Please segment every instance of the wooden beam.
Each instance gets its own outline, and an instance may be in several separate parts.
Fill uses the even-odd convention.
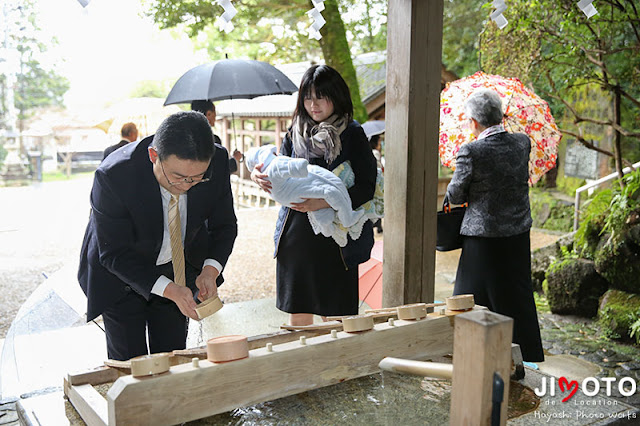
[[[275,143],[277,148],[277,152],[279,153],[282,142],[282,137],[283,139],[282,132],[282,120],[278,117],[275,122]]]
[[[511,365],[511,347],[513,319],[484,309],[471,312],[458,315],[455,322],[453,362],[454,367],[453,374],[450,415],[450,425],[491,425],[494,372],[498,372],[504,383],[503,397],[500,412],[500,425],[506,425]]]
[[[217,364],[202,360],[196,368],[191,363],[173,367],[165,374],[144,378],[122,377],[116,381],[107,394],[110,424],[175,424],[206,417],[236,408],[279,398],[374,373],[378,371],[378,363],[386,356],[420,359],[451,353],[453,338],[453,318],[433,314],[421,321],[395,321],[393,327],[387,323],[375,325],[374,330],[358,333],[339,332],[335,338],[328,334],[306,339],[306,344],[291,342],[273,346],[271,353],[265,348],[252,350],[248,358],[227,363]]]
[[[254,142],[255,146],[260,147],[262,144],[261,135],[262,137],[261,126],[262,122],[259,118],[254,121],[255,124],[254,127],[254,138],[255,136]]]
[[[85,422],[89,426],[105,426],[109,424],[108,409],[107,401],[89,384],[77,385],[71,385],[65,378],[64,383],[64,393]]]
[[[331,330],[309,330],[297,331],[281,330],[276,332],[253,336],[248,337],[248,342],[249,350],[265,347],[268,342],[274,345],[299,340],[301,336],[309,338],[325,334],[329,334]],[[202,347],[180,350],[174,350],[173,353],[175,356],[186,357],[186,358],[193,357],[206,358],[206,346],[200,346]]]
[[[383,306],[392,306],[420,302],[432,302],[434,298],[436,213],[438,157],[439,110],[443,0],[389,0],[388,12],[386,136],[385,203],[385,228],[390,229],[385,235],[383,290]]]
[[[106,366],[101,366],[91,370],[67,375],[67,382],[71,385],[81,385],[85,384],[96,385],[105,383],[114,382],[119,377],[124,374],[116,369]]]

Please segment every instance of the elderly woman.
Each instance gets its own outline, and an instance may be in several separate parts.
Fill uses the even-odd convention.
[[[463,245],[454,288],[454,294],[474,294],[475,301],[493,311],[514,318],[513,342],[519,344],[525,361],[539,362],[544,360],[539,327],[531,282],[530,239],[531,218],[528,191],[528,165],[531,146],[529,138],[524,134],[513,134],[506,132],[502,125],[503,114],[499,94],[490,90],[481,90],[471,95],[465,103],[465,111],[472,131],[477,137],[477,141],[462,145],[457,155],[455,172],[446,192],[451,204],[469,203],[459,232],[464,236]]]

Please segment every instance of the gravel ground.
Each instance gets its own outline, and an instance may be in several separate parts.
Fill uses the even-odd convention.
[[[34,184],[28,187],[0,187],[0,197],[3,205],[10,208],[0,210],[0,339],[5,338],[10,326],[20,307],[34,290],[49,276],[66,264],[77,261],[89,213],[89,196],[92,183],[92,174],[67,181]],[[263,209],[241,209],[237,210],[239,232],[234,249],[225,270],[225,283],[220,289],[220,295],[227,303],[275,296],[275,261],[273,257],[273,233],[277,216],[277,208]]]
[[[66,264],[77,261],[89,213],[89,196],[93,175],[86,175],[69,181],[41,183],[26,187],[0,187],[0,198],[5,209],[0,210],[0,339],[5,338],[10,326],[20,307],[34,290],[49,276]],[[244,209],[237,209],[239,231],[235,246],[224,273],[226,281],[220,289],[220,296],[227,303],[275,297],[275,261],[273,257],[273,236],[278,208],[258,209]],[[454,279],[459,251],[436,254],[436,273],[446,276],[449,282]],[[532,247],[539,247],[553,242],[559,236],[536,232],[532,232]]]

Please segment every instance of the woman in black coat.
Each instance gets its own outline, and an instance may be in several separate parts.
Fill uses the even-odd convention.
[[[539,362],[544,360],[538,321],[531,282],[530,231],[532,223],[529,201],[528,168],[531,143],[527,135],[507,133],[501,124],[503,118],[502,105],[499,95],[493,90],[482,90],[471,95],[464,105],[472,132],[477,136],[477,141],[462,145],[457,155],[455,172],[447,190],[449,201],[454,204],[468,203],[460,233],[464,236],[463,245],[455,282],[454,294],[474,294],[476,303],[514,319],[513,342],[520,344],[524,361]]]
[[[322,316],[355,315],[358,311],[358,263],[368,259],[373,243],[373,233],[371,223],[367,222],[356,245],[351,241],[343,249],[332,239],[313,232],[306,213],[331,206],[323,199],[307,199],[288,208],[282,207],[276,226],[275,237],[275,256],[277,260],[277,308],[290,314],[290,325],[307,325],[313,323],[313,314]],[[355,175],[355,184],[348,190],[354,210],[373,198],[376,181],[376,162],[363,129],[353,118],[353,108],[348,86],[337,71],[327,65],[315,65],[308,69],[303,76],[299,91],[299,96],[291,127],[283,141],[280,154],[288,156],[307,159],[309,163],[333,170],[341,164],[348,161]],[[269,191],[271,184],[261,170],[262,164],[257,164],[250,177],[264,190]],[[351,262],[353,253],[358,259]],[[371,244],[360,244],[367,240]]]

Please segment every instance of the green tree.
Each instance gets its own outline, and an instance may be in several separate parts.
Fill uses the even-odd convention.
[[[517,77],[533,85],[538,93],[550,100],[551,106],[557,116],[566,112],[574,119],[560,130],[587,146],[615,159],[616,169],[620,175],[624,163],[630,163],[623,156],[633,159],[640,155],[640,50],[640,18],[637,0],[612,0],[597,2],[598,14],[588,19],[572,0],[513,0],[505,15],[509,21],[508,27],[500,31],[492,22],[487,23],[484,40],[481,46],[482,64],[488,71]],[[611,113],[606,116],[588,113],[599,109],[588,107],[586,113],[571,100],[582,99],[576,95],[584,85],[594,92],[599,91],[608,99]],[[602,133],[611,132],[613,136],[613,152],[598,147],[583,129],[586,124],[599,126]]]
[[[286,61],[314,60],[322,55],[327,63],[339,71],[349,86],[354,103],[355,118],[362,122],[367,120],[366,111],[360,99],[358,84],[351,56],[351,47],[347,39],[347,32],[339,8],[347,9],[360,4],[355,0],[325,0],[325,9],[322,14],[327,23],[321,30],[322,37],[319,42],[308,38],[307,30],[311,23],[306,13],[313,5],[310,0],[249,0],[234,3],[239,13],[232,19],[235,29],[228,34],[215,27],[215,20],[223,13],[223,9],[210,0],[147,0],[149,14],[161,28],[186,28],[190,37],[206,47],[212,59],[223,59],[226,54],[271,62],[275,60]],[[382,16],[372,28],[370,40],[375,40],[385,28],[382,22],[386,20]],[[383,11],[383,0],[367,0],[370,10]],[[362,28],[357,23],[349,27],[350,32]],[[362,49],[364,44],[357,43],[358,49]]]
[[[348,39],[351,46],[351,50],[353,55],[386,50],[387,32],[387,0],[372,0],[348,1],[342,0],[339,4],[341,11],[352,10],[357,7],[361,8],[357,12],[352,13],[349,18],[343,18]]]
[[[459,76],[469,76],[480,69],[477,45],[480,38],[489,13],[487,9],[483,7],[485,0],[445,0],[443,18],[443,43],[442,60],[445,67]]]
[[[176,83],[172,80],[165,80],[161,81],[153,80],[145,80],[137,83],[134,87],[130,93],[130,97],[136,98],[143,97],[166,98],[169,93],[173,83]]]
[[[7,52],[17,52],[18,66],[14,71],[16,75],[16,81],[12,88],[7,87],[8,80],[5,75],[0,82],[2,86],[0,107],[3,117],[8,113],[7,97],[9,89],[13,90],[14,106],[18,111],[18,126],[21,132],[25,121],[37,108],[49,106],[62,106],[64,95],[69,88],[69,83],[67,79],[61,76],[53,69],[45,69],[40,62],[40,55],[47,50],[50,44],[43,42],[37,22],[37,15],[33,0],[26,0],[18,2],[5,2],[3,10],[7,32],[4,44]],[[3,123],[6,127],[12,123]],[[47,43],[54,43],[57,41],[53,40]]]
[[[15,105],[19,112],[18,119],[23,120],[29,117],[34,109],[49,106],[63,106],[63,96],[69,88],[69,83],[67,79],[62,77],[52,70],[45,70],[38,61],[25,55],[26,60],[21,63],[21,71],[17,79],[17,89],[15,93]]]

